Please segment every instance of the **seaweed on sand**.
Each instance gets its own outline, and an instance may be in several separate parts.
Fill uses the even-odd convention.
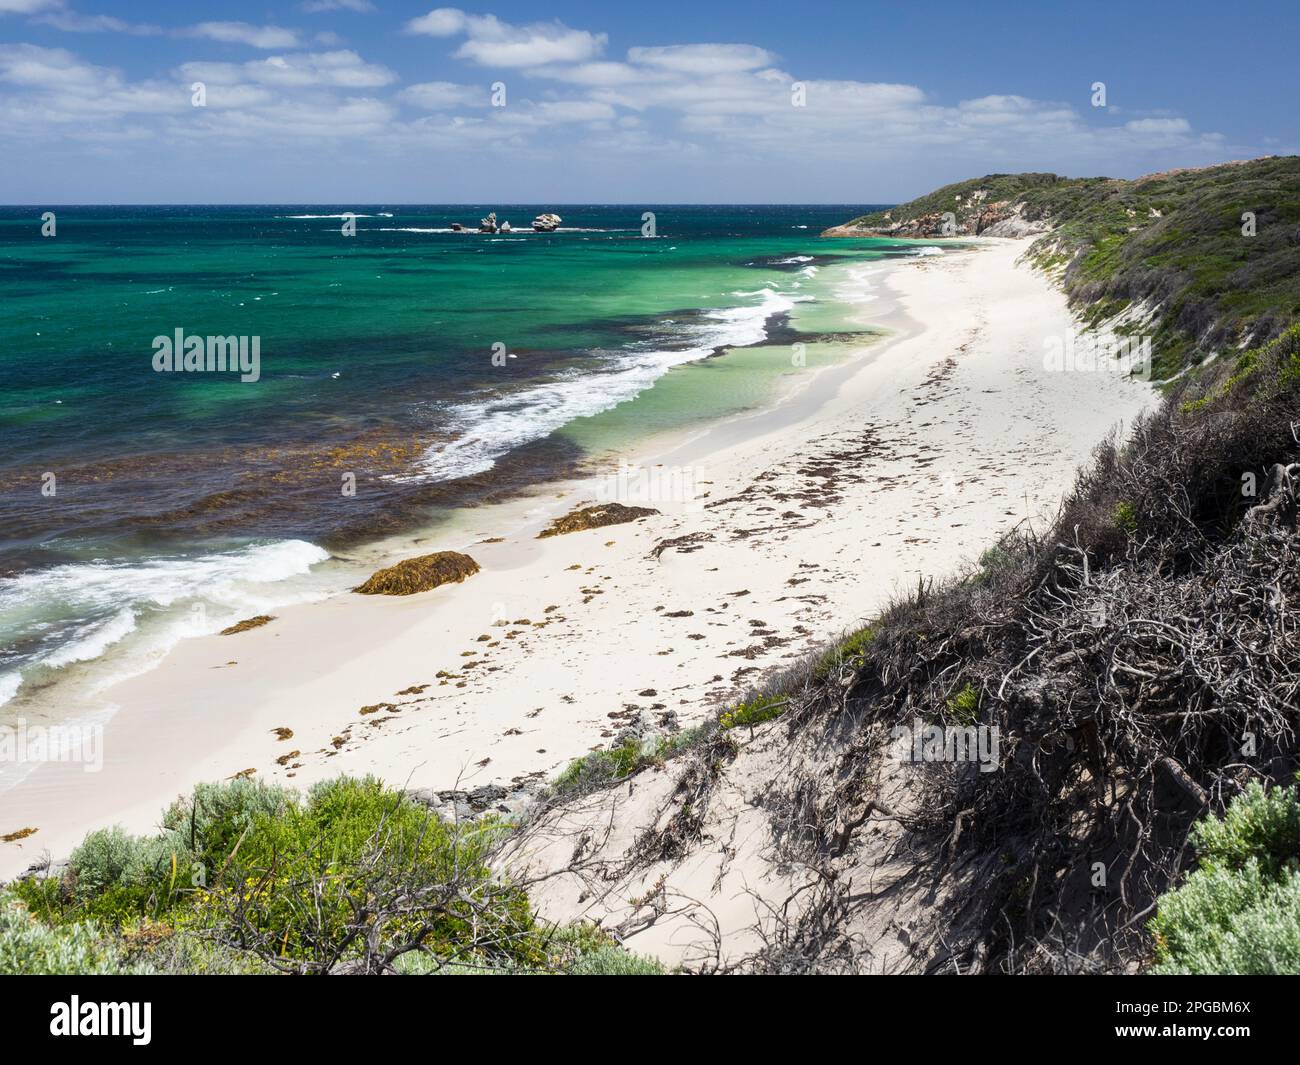
[[[404,560],[394,565],[377,571],[353,591],[362,594],[408,595],[432,589],[448,583],[458,583],[478,572],[480,567],[470,556],[458,552],[444,551]]]
[[[219,635],[232,635],[262,626],[274,620],[274,616],[268,615],[258,615],[240,621],[222,630]]]
[[[577,509],[562,517],[555,519],[550,526],[538,534],[538,538],[543,538],[634,521],[647,516],[658,514],[656,509],[644,507],[631,507],[617,503],[605,503]]]

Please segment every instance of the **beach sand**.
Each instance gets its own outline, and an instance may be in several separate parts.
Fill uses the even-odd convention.
[[[895,593],[972,565],[1003,531],[1051,514],[1094,445],[1153,401],[1149,386],[1105,372],[1050,373],[1042,368],[1046,341],[1075,328],[1062,295],[1047,279],[1016,261],[1026,242],[986,241],[976,248],[875,266],[871,276],[881,298],[862,305],[863,319],[892,333],[844,363],[821,371],[773,410],[724,421],[643,460],[675,489],[666,498],[620,498],[661,512],[636,522],[538,540],[535,535],[552,517],[603,497],[594,481],[558,485],[531,499],[469,511],[433,539],[408,544],[398,557],[445,549],[467,552],[483,569],[465,582],[404,598],[346,594],[281,610],[272,622],[237,634],[185,640],[151,672],[124,681],[104,694],[119,709],[105,727],[103,769],[45,763],[0,798],[0,835],[33,826],[37,833],[0,847],[0,877],[14,876],[46,853],[63,858],[88,830],[116,823],[145,832],[168,802],[197,783],[243,772],[300,787],[341,773],[378,775],[392,785],[445,790],[549,780],[572,759],[608,742],[631,719],[688,725],[715,714],[761,678],[872,615]]]

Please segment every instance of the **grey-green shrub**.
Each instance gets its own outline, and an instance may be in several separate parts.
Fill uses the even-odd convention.
[[[30,914],[25,905],[11,894],[0,894],[0,975],[26,974],[31,975],[97,975],[133,972],[133,968],[124,966],[116,949],[94,922],[76,922],[54,927],[45,924]]]
[[[708,730],[702,726],[695,726],[671,736],[654,735],[640,739],[629,737],[616,746],[593,751],[571,762],[551,784],[553,795],[564,796],[595,790],[618,782],[649,765],[661,762],[692,747],[708,735]]]
[[[1254,781],[1230,805],[1223,818],[1207,817],[1193,828],[1193,841],[1202,863],[1228,868],[1241,868],[1252,858],[1258,860],[1266,874],[1277,875],[1289,863],[1300,861],[1300,794],[1295,787],[1278,787],[1267,789]]]
[[[403,975],[538,975],[542,974],[611,976],[632,975],[667,975],[663,965],[655,959],[636,955],[626,950],[605,933],[588,923],[577,923],[554,928],[546,938],[548,958],[541,966],[523,966],[507,963],[488,966],[441,962],[438,958],[424,951],[409,953],[399,960],[397,968]]]
[[[70,856],[69,865],[74,874],[75,894],[81,900],[95,898],[114,886],[135,886],[153,883],[168,875],[175,855],[179,855],[181,867],[189,867],[188,852],[168,837],[135,837],[127,833],[119,826],[90,832]]]
[[[1156,974],[1300,974],[1300,795],[1295,787],[1266,789],[1254,781],[1229,807],[1222,818],[1208,817],[1194,827],[1192,837],[1200,865],[1180,888],[1161,897],[1150,929],[1156,940]]]
[[[190,796],[177,799],[164,814],[162,822],[164,833],[173,833],[180,844],[188,848],[192,841],[195,858],[204,864],[210,872],[217,870],[229,857],[242,833],[256,822],[259,816],[273,817],[284,812],[297,799],[293,793],[279,786],[247,778],[197,785]]]
[[[568,975],[618,976],[627,975],[666,975],[665,970],[660,962],[654,959],[637,955],[617,946],[602,946],[581,955],[567,970]]]

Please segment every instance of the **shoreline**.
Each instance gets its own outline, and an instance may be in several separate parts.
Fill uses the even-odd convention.
[[[375,773],[393,785],[442,790],[543,780],[635,719],[654,727],[689,726],[741,694],[746,686],[867,615],[918,575],[945,577],[1017,521],[1030,520],[1059,501],[1079,462],[1112,425],[1151,402],[1149,388],[1100,374],[1054,381],[1041,371],[1041,337],[1073,326],[1061,293],[1014,261],[1024,242],[999,241],[952,253],[871,264],[890,296],[884,316],[864,308],[864,323],[892,330],[848,359],[816,370],[806,384],[771,407],[659,438],[641,460],[648,467],[699,467],[702,500],[648,501],[662,513],[640,521],[540,541],[532,538],[548,518],[587,501],[598,478],[564,482],[534,496],[459,512],[428,542],[405,536],[383,542],[398,557],[444,548],[466,550],[484,569],[468,582],[401,599],[340,595],[279,610],[273,623],[233,636],[183,640],[155,669],[117,684],[103,694],[120,707],[105,731],[102,773],[56,763],[41,765],[5,795],[3,833],[33,826],[39,831],[21,843],[0,844],[0,877],[13,876],[46,852],[62,858],[89,830],[118,822],[134,832],[150,828],[164,804],[197,782],[255,770],[258,777],[301,787],[340,773]],[[972,413],[1021,417],[999,453],[982,453]],[[1012,379],[997,354],[1015,347]],[[971,438],[943,433],[964,426]]]
[[[434,445],[423,446],[416,466],[381,477],[380,494],[388,498],[379,511],[339,520],[320,535],[293,527],[265,529],[236,546],[185,547],[167,540],[129,556],[68,558],[54,568],[63,579],[89,581],[93,611],[96,581],[121,585],[114,615],[66,620],[82,629],[61,646],[25,662],[20,656],[0,678],[0,726],[24,722],[48,725],[100,718],[108,711],[100,695],[120,682],[150,670],[180,641],[212,634],[246,617],[340,594],[413,544],[444,537],[469,510],[508,514],[545,495],[549,489],[598,482],[614,459],[644,461],[645,455],[701,434],[714,424],[778,408],[822,369],[845,361],[846,333],[799,329],[790,312],[805,300],[822,307],[840,307],[834,298],[800,295],[797,281],[793,291],[774,291],[771,284],[732,296],[766,296],[757,307],[699,308],[700,321],[762,309],[760,337],[718,344],[697,357],[670,365],[637,393],[589,416],[575,414],[567,424],[492,460],[492,469],[449,481],[427,480],[418,467],[438,459]],[[799,342],[813,349],[814,361],[790,387],[771,373],[771,350]],[[728,354],[718,401],[700,388],[697,367]],[[838,269],[887,265],[895,256],[879,251],[880,259],[835,258]],[[164,584],[149,590],[149,568]],[[769,299],[786,303],[785,309],[764,309]],[[1,795],[12,776],[0,771]],[[121,565],[121,580],[108,572]],[[666,390],[671,401],[656,398]]]

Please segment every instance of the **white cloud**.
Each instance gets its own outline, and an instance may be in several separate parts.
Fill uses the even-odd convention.
[[[30,44],[0,45],[0,81],[36,89],[79,91],[103,85],[116,79],[109,71],[86,64],[72,53],[62,49],[49,49]]]
[[[129,23],[113,16],[99,15],[84,15],[61,9],[47,14],[38,15],[33,21],[67,32],[81,33],[114,32],[138,35],[161,35],[166,31],[155,25]]]
[[[971,113],[1002,114],[1013,113],[1022,114],[1032,112],[1037,105],[1030,99],[1016,95],[990,95],[984,97],[963,101],[958,106],[963,111]]]
[[[699,44],[661,47],[634,47],[628,50],[628,60],[633,63],[693,75],[714,75],[751,70],[769,65],[776,60],[771,53],[759,47],[741,44]]]
[[[299,6],[306,13],[318,13],[344,10],[359,13],[368,13],[376,10],[375,5],[368,0],[307,0]]]
[[[617,86],[654,78],[652,73],[621,62],[609,61],[598,61],[568,65],[543,66],[529,70],[530,75],[551,78],[572,84],[591,86]]]
[[[260,49],[294,48],[299,46],[299,37],[297,31],[273,26],[257,26],[244,22],[210,21],[197,24],[182,32],[187,35],[229,43],[241,43]]]
[[[210,21],[187,27],[167,28],[151,24],[133,23],[114,16],[81,14],[66,7],[65,0],[42,0],[32,21],[66,32],[79,33],[120,33],[142,36],[166,36],[202,38],[227,43],[238,43],[261,49],[294,48],[301,46],[299,31],[273,26],[257,26],[243,22]],[[326,43],[337,40],[337,35],[326,32],[315,34],[317,43]],[[0,4],[35,4],[39,0],[0,0]]]
[[[408,21],[405,28],[408,33],[426,35],[436,37],[447,37],[457,35],[467,30],[470,18],[464,11],[454,8],[437,8],[425,15]]]
[[[178,85],[158,81],[126,82],[118,71],[90,64],[64,49],[50,49],[28,44],[0,45],[0,86],[16,86],[17,92],[0,92],[0,102],[10,123],[20,130],[43,130],[52,125],[84,127],[83,134],[111,132],[101,126],[105,120],[132,114],[160,115],[181,110],[189,101]]]
[[[390,84],[398,79],[393,72],[381,66],[364,62],[355,52],[345,50],[332,52],[276,56],[245,65],[246,70],[251,68],[253,80],[276,85],[327,85],[345,88],[374,88]]]
[[[277,144],[283,137],[310,142],[337,143],[340,139],[359,140],[389,127],[396,112],[388,102],[366,97],[348,97],[341,99],[277,99],[270,105],[251,108],[234,108],[203,112],[194,123],[178,124],[173,127],[175,135],[198,140],[213,138],[239,144]]]
[[[14,158],[66,160],[82,141],[98,154],[129,151],[152,138],[157,147],[219,145],[222,159],[252,172],[291,142],[295,161],[276,172],[304,182],[335,171],[340,135],[354,145],[349,160],[390,160],[395,164],[368,172],[403,181],[454,151],[466,174],[523,188],[551,173],[573,194],[710,198],[731,189],[741,173],[746,194],[786,200],[864,196],[883,198],[989,170],[1053,170],[1070,173],[1133,173],[1252,154],[1252,149],[1194,129],[1188,119],[1149,109],[1141,119],[1007,93],[945,103],[912,84],[816,78],[815,71],[783,71],[770,51],[748,43],[632,46],[621,59],[603,59],[606,36],[553,22],[518,26],[453,8],[438,8],[406,25],[428,45],[485,67],[514,70],[507,107],[491,107],[486,84],[428,81],[402,86],[393,71],[345,48],[306,48],[318,34],[225,21],[167,31],[221,61],[191,61],[142,81],[83,60],[70,51],[27,44],[0,45],[0,149]],[[77,16],[64,27],[142,33],[143,29],[107,16]],[[269,51],[246,61],[194,43],[200,37]],[[197,80],[208,84],[207,108],[190,107],[189,84]],[[72,16],[69,9],[48,7],[33,17]]]
[[[546,126],[573,123],[607,122],[615,118],[617,113],[612,106],[597,101],[583,100],[565,100],[561,101],[546,101],[510,109],[503,109],[497,117],[501,124],[512,126]]]
[[[0,0],[0,14],[30,14],[62,6],[63,0]]]
[[[1191,131],[1191,125],[1183,118],[1150,118],[1130,121],[1125,124],[1125,129],[1136,133],[1157,134],[1183,134]]]
[[[608,40],[607,35],[572,29],[558,22],[517,25],[504,22],[493,15],[476,16],[455,8],[438,8],[405,24],[407,33],[436,37],[467,36],[454,55],[487,67],[522,68],[535,67],[553,63],[580,63],[599,55]]]
[[[469,107],[478,107],[487,106],[489,102],[488,90],[483,87],[441,81],[414,84],[403,89],[398,95],[399,99],[421,109],[433,111]]]

